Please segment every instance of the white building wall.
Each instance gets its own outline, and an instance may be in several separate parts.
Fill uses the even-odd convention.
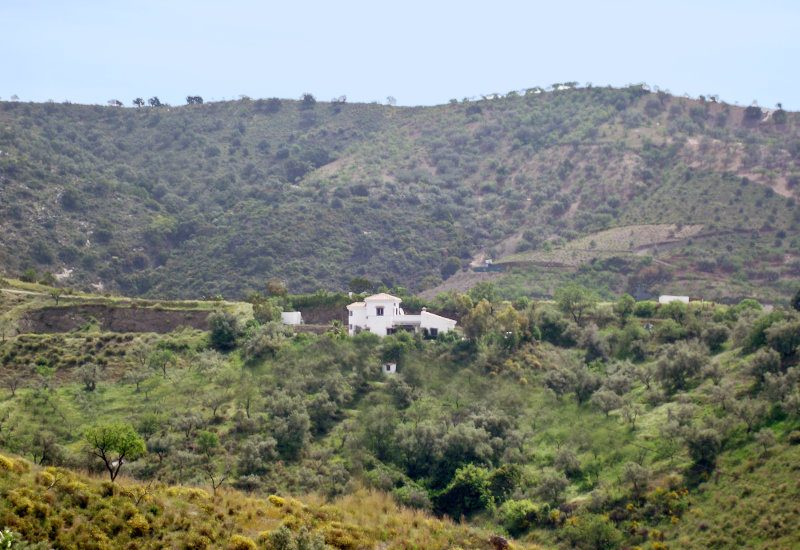
[[[352,335],[356,333],[356,329],[365,329],[367,325],[366,322],[366,306],[354,307],[349,308],[348,319],[348,324],[349,334]]]
[[[433,314],[423,310],[420,315],[405,315],[403,310],[400,306],[401,299],[387,294],[381,294],[365,298],[365,302],[358,302],[348,305],[348,331],[351,336],[364,329],[382,337],[387,335],[387,330],[404,325],[412,325],[428,331],[435,329],[437,333],[444,333],[455,329],[456,321]],[[380,308],[383,314],[379,315]]]
[[[299,325],[303,323],[301,312],[297,311],[292,312],[281,312],[281,323],[288,325]]]
[[[665,295],[661,295],[658,300],[659,304],[668,304],[672,302],[681,302],[687,304],[690,302],[689,296],[679,296]]]
[[[396,363],[384,363],[382,367],[382,369],[383,373],[387,375],[396,373],[397,366]]]
[[[430,313],[426,311],[421,311],[421,320],[420,325],[421,329],[425,329],[429,330],[434,329],[440,334],[454,330],[457,321]]]
[[[399,301],[391,299],[373,300],[366,298],[366,324],[370,331],[380,336],[387,336],[387,329],[393,326],[395,317],[399,311]],[[378,315],[379,308],[383,309],[382,315]]]

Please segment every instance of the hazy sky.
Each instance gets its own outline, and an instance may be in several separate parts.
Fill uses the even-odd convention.
[[[22,100],[102,103],[114,97],[129,105],[133,97],[158,95],[162,101],[181,104],[188,93],[210,99],[235,98],[242,94],[256,97],[297,97],[309,91],[322,101],[345,94],[349,101],[384,101],[390,94],[402,105],[445,103],[451,99],[567,81],[590,82],[596,85],[648,82],[679,94],[719,94],[724,101],[748,104],[755,100],[768,108],[781,100],[785,107],[800,110],[800,0],[678,0],[662,1],[566,0],[530,1],[332,1],[164,0],[160,1],[0,0],[0,98],[5,99],[16,93]]]

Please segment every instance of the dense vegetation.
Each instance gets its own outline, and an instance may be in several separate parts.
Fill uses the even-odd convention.
[[[431,517],[422,511],[400,508],[385,494],[359,489],[352,494],[327,503],[313,497],[305,502],[275,495],[259,498],[225,488],[213,495],[201,488],[126,481],[115,485],[62,468],[33,466],[25,460],[0,455],[0,522],[7,526],[0,534],[0,543],[21,550],[45,550],[50,548],[89,549],[159,549],[166,548],[248,550],[324,550],[328,548],[361,548],[379,545],[383,548],[439,548],[458,547],[491,549],[490,534]]]
[[[701,225],[702,231],[673,245],[591,256],[567,269],[553,269],[540,262],[519,263],[496,283],[503,296],[548,295],[572,276],[609,297],[628,291],[641,298],[663,291],[719,298],[755,296],[768,301],[785,301],[800,270],[797,191],[800,174],[800,127],[795,113],[734,107],[710,98],[691,100],[637,88],[561,88],[549,93],[534,89],[497,98],[424,108],[271,99],[132,108],[0,102],[0,265],[8,273],[52,280],[46,273],[62,274],[63,284],[87,288],[90,283],[131,295],[167,297],[244,296],[268,277],[284,278],[295,292],[320,288],[345,289],[354,277],[421,290],[455,274],[464,290],[475,282],[459,270],[474,259],[556,249],[607,228],[637,224]]]
[[[243,504],[224,518],[235,488],[261,498],[273,494],[345,499],[366,487],[390,495],[399,505],[470,522],[525,544],[586,548],[790,547],[798,544],[795,469],[800,441],[800,313],[793,309],[766,310],[750,299],[731,307],[706,303],[659,305],[627,296],[602,304],[593,292],[574,284],[558,288],[555,302],[501,301],[492,285],[481,284],[467,294],[449,293],[427,305],[459,316],[463,332],[428,341],[404,333],[382,339],[365,332],[351,339],[337,322],[321,335],[297,333],[271,320],[286,296],[255,299],[256,308],[212,313],[209,333],[188,330],[163,336],[101,333],[94,327],[66,334],[20,334],[0,342],[6,396],[0,405],[0,447],[43,466],[87,470],[109,481],[90,490],[118,500],[97,502],[67,519],[42,523],[30,517],[51,518],[54,512],[37,509],[75,498],[46,488],[46,481],[64,470],[32,470],[24,485],[39,484],[37,489],[16,490],[13,479],[0,486],[0,519],[32,540],[75,540],[92,521],[105,524],[109,506],[129,511],[108,519],[107,536],[133,537],[130,520],[140,514],[173,541],[164,485],[202,487],[208,515],[220,511],[219,521],[200,534],[218,547],[236,532],[255,539],[257,529],[277,529],[277,522],[241,528],[263,504]],[[128,502],[124,492],[110,489],[115,467],[122,473],[114,485],[157,486],[156,509]],[[376,518],[358,521],[366,539],[348,545],[323,536],[329,545],[347,548],[386,538]],[[283,522],[296,537],[302,527],[325,529],[302,521]],[[478,544],[437,537],[429,547]],[[398,375],[382,375],[381,364],[396,361]],[[50,296],[14,297],[15,301],[53,300]],[[431,522],[417,532],[440,530]],[[384,518],[395,508],[385,503]],[[113,463],[122,454],[131,460]]]

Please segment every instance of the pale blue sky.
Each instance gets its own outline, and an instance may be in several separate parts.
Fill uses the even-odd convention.
[[[435,104],[466,97],[565,81],[591,82],[597,85],[647,82],[680,94],[719,94],[723,100],[747,105],[754,100],[769,108],[781,100],[786,108],[800,109],[800,1],[793,0],[549,1],[352,1],[160,1],[0,0],[0,97],[7,99],[15,93],[23,100],[102,103],[114,97],[129,105],[132,97],[157,95],[164,101],[182,105],[187,94],[211,98],[262,97],[297,97],[309,91],[322,100],[347,94],[349,101],[382,101],[391,94],[402,105]]]

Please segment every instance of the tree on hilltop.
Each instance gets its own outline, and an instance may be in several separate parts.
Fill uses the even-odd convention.
[[[312,94],[308,93],[304,93],[301,97],[301,101],[300,108],[306,110],[313,109],[316,104],[316,99]]]

